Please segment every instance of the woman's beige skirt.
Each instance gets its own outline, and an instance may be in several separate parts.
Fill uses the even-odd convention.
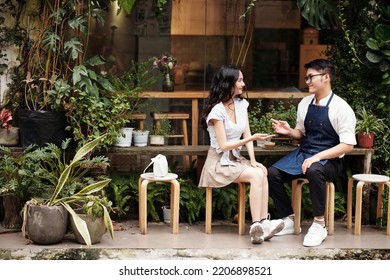
[[[220,161],[223,153],[218,154],[214,148],[210,148],[202,171],[198,186],[201,187],[212,187],[217,188],[224,187],[234,182],[242,173],[246,168],[251,167],[250,161],[242,156],[238,159],[236,159],[235,165],[221,166]]]

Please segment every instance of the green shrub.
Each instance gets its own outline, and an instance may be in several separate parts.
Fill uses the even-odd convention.
[[[273,134],[274,132],[272,126],[271,119],[283,120],[288,122],[290,126],[294,128],[296,124],[296,120],[297,114],[296,107],[292,98],[287,101],[279,101],[274,104],[270,105],[267,110],[264,110],[261,98],[250,109],[248,115],[249,119],[249,123],[252,133],[264,133]]]

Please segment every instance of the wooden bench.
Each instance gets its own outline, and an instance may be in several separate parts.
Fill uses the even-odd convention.
[[[108,151],[97,153],[105,155],[110,158],[115,155],[132,156],[144,156],[153,157],[159,154],[163,154],[167,156],[178,156],[183,155],[194,156],[204,158],[207,156],[209,145],[199,145],[195,146],[191,145],[187,146],[181,145],[167,145],[163,146],[153,146],[137,147],[133,146],[129,147],[113,147]],[[293,151],[297,147],[290,145],[276,145],[274,149],[267,149],[259,147],[254,147],[255,156],[283,156]],[[351,152],[346,155],[351,156],[359,156],[363,157],[363,173],[371,173],[371,160],[374,153],[374,149],[359,148],[355,147]],[[24,148],[22,147],[10,147],[15,154],[23,154]],[[247,157],[247,152],[245,148],[242,148],[242,154]]]

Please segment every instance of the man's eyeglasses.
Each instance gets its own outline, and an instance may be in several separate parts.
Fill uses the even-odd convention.
[[[313,74],[315,75],[311,74],[309,75],[304,77],[306,83],[307,82],[312,82],[312,78],[316,76],[322,76],[326,74],[327,73],[323,73],[319,74]]]

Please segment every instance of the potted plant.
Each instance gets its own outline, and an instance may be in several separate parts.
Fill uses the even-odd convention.
[[[388,129],[387,125],[384,123],[384,119],[378,118],[371,112],[367,111],[364,106],[359,110],[357,112],[356,130],[357,136],[357,140],[359,147],[364,148],[373,148],[375,133],[379,133],[385,131],[383,130]]]
[[[120,147],[130,147],[132,143],[132,131],[135,129],[132,127],[124,127],[122,130],[121,134],[117,139],[115,145],[115,146]]]
[[[39,1],[33,7],[40,10],[38,14],[34,11],[24,2],[17,3],[17,10],[15,25],[20,29],[24,29],[24,36],[20,45],[20,64],[10,69],[12,81],[9,85],[9,95],[18,110],[21,143],[24,148],[33,143],[42,147],[48,142],[54,143],[59,146],[65,137],[65,131],[66,121],[63,104],[71,93],[69,82],[70,70],[74,65],[80,49],[79,39],[74,40],[64,35],[73,19],[78,16],[69,5],[62,6],[59,1],[54,1],[53,6]],[[29,18],[28,26],[21,24],[24,20],[24,14]],[[64,12],[59,14],[60,8]],[[40,126],[44,122],[44,127]]]
[[[34,146],[30,146],[24,149],[22,153],[12,151],[10,147],[0,146],[0,194],[3,198],[4,212],[4,218],[2,223],[5,228],[16,229],[21,229],[22,223],[22,218],[21,214],[23,206],[29,200],[33,197],[44,197],[50,191],[51,185],[46,183],[50,181],[53,172],[46,167],[51,165],[53,168],[57,165],[60,154],[57,146],[49,145],[46,147],[37,148]]]
[[[81,167],[86,163],[93,161],[101,161],[101,157],[97,157],[93,159],[86,159],[86,155],[90,153],[102,140],[107,135],[102,135],[82,146],[75,154],[73,158],[69,163],[60,161],[64,157],[59,148],[52,144],[47,147],[48,151],[51,151],[51,161],[42,161],[41,175],[46,180],[42,180],[45,191],[38,197],[34,197],[26,202],[23,213],[23,235],[34,242],[41,244],[50,244],[60,242],[66,232],[67,226],[67,215],[69,213],[77,229],[88,246],[92,244],[87,225],[73,209],[78,205],[88,203],[93,196],[103,197],[101,191],[111,180],[104,177],[93,178],[84,176],[89,171]],[[112,238],[113,238],[113,225],[109,214],[109,210],[104,204],[100,204],[103,213],[104,223]],[[63,148],[67,147],[69,143],[69,139],[63,143]],[[40,154],[46,154],[41,149]]]
[[[171,124],[169,119],[164,118],[158,121],[160,122],[153,124],[152,128],[150,132],[150,144],[153,145],[159,146],[164,145],[165,138],[169,136],[171,133]]]
[[[153,61],[149,60],[141,63],[132,62],[128,70],[118,77],[109,74],[106,78],[108,83],[113,87],[107,88],[99,87],[99,91],[95,94],[91,94],[86,91],[80,90],[70,98],[67,108],[67,113],[70,123],[67,129],[71,131],[75,142],[80,146],[89,141],[102,134],[108,134],[99,147],[99,149],[106,150],[116,144],[118,137],[124,136],[123,129],[131,119],[131,114],[136,113],[143,110],[148,104],[147,100],[142,99],[142,92],[149,88],[155,81],[155,77],[147,78],[148,69]]]
[[[19,129],[18,127],[14,127],[11,125],[12,117],[12,113],[7,109],[3,108],[0,113],[0,145],[9,146],[17,146],[19,142]]]
[[[137,63],[133,61],[130,65],[130,68],[121,75],[120,76],[108,75],[108,79],[113,86],[115,94],[112,96],[116,98],[122,97],[118,103],[120,103],[122,107],[122,111],[118,110],[118,105],[116,105],[116,109],[121,113],[110,117],[110,121],[118,117],[122,127],[118,127],[119,131],[119,136],[116,140],[115,146],[123,147],[127,147],[131,146],[134,127],[130,125],[133,123],[132,117],[142,112],[148,111],[153,105],[148,99],[142,98],[141,94],[152,86],[156,82],[156,78],[148,76],[149,70],[154,60],[150,59],[143,62]],[[110,125],[111,129],[113,126],[111,123]]]
[[[148,137],[150,132],[149,130],[145,130],[135,129],[137,130],[133,130],[132,135],[133,133],[133,142],[134,146],[138,147],[142,147],[147,146],[148,142]]]
[[[80,218],[86,223],[91,240],[91,244],[95,244],[100,242],[102,237],[107,230],[105,223],[105,211],[113,212],[112,206],[112,202],[106,197],[96,196],[89,196],[82,204],[74,203],[76,204],[72,207],[79,206],[75,211]],[[73,234],[74,234],[77,241],[82,244],[87,244],[83,237],[76,225],[74,219],[70,219]]]
[[[22,176],[19,171],[23,169],[24,166],[28,164],[32,169],[38,171],[39,165],[32,160],[29,160],[26,155],[31,151],[27,148],[20,157],[14,156],[10,148],[5,146],[0,146],[0,195],[3,199],[4,215],[2,223],[2,227],[9,229],[21,229],[22,223],[21,211],[25,202],[31,197],[34,192],[33,183],[33,179]],[[35,178],[39,180],[40,176]]]
[[[94,71],[95,67],[105,63],[101,57],[97,56],[86,59],[85,54],[88,47],[88,37],[91,18],[98,18],[97,23],[102,23],[103,18],[101,14],[106,7],[101,6],[99,2],[88,2],[88,6],[78,1],[65,3],[55,0],[49,4],[44,1],[39,1],[34,5],[28,5],[24,2],[17,3],[19,9],[15,9],[19,14],[15,16],[17,27],[23,28],[21,23],[28,17],[28,23],[25,29],[25,36],[20,49],[20,64],[10,69],[12,81],[9,85],[10,90],[8,94],[18,110],[21,143],[24,148],[33,143],[39,147],[49,142],[60,146],[62,141],[69,136],[66,131],[68,121],[65,114],[71,105],[71,97],[78,97],[81,92],[89,96],[89,98],[98,97],[101,90],[113,92],[113,88],[109,81],[100,73]],[[36,14],[36,10],[29,10],[31,6],[41,12]],[[92,138],[97,136],[93,133]]]

